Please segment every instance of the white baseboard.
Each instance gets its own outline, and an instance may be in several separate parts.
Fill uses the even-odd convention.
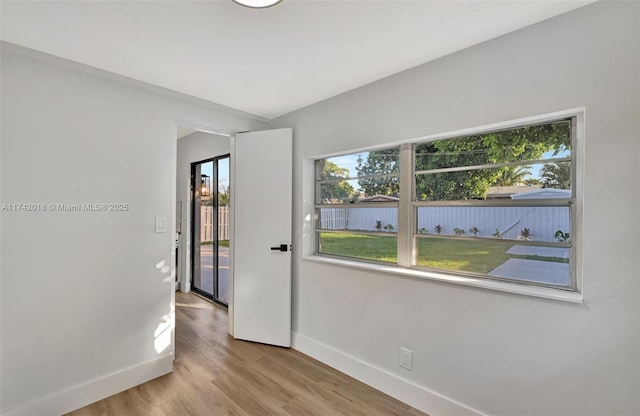
[[[322,362],[352,377],[428,414],[441,416],[454,415],[458,416],[477,415],[483,415],[479,411],[438,393],[389,372],[306,336],[292,332],[293,348]]]
[[[115,394],[146,382],[171,372],[173,367],[173,354],[158,359],[119,371],[74,387],[70,389],[41,398],[4,413],[1,416],[33,415],[61,415],[80,408]]]

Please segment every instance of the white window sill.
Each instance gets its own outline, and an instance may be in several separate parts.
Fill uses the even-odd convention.
[[[390,274],[412,278],[418,278],[452,283],[498,291],[561,301],[575,303],[583,303],[583,298],[582,293],[566,291],[557,289],[541,287],[529,285],[481,279],[470,277],[449,275],[425,270],[412,269],[391,265],[386,265],[314,255],[303,256],[303,260],[348,267],[358,269]]]

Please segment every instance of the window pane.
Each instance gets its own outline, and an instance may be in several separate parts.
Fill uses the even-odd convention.
[[[317,183],[320,188],[319,203],[344,203],[353,202],[381,195],[382,196],[398,197],[399,187],[398,183],[399,169],[399,148],[387,149],[357,153],[324,159],[316,160],[316,173]]]
[[[504,131],[439,140],[416,145],[415,163],[416,171],[457,167],[463,167],[501,163],[547,159],[559,157],[570,157],[571,138],[570,129],[570,120],[546,124],[519,128]]]
[[[451,239],[434,237],[418,238],[418,266],[451,271],[479,273],[488,275],[489,277],[510,279],[554,285],[569,286],[570,282],[569,247],[546,246],[544,243],[533,245],[513,243],[508,245],[503,241],[493,241],[485,239],[472,238],[464,239]]]
[[[322,208],[318,210],[320,230],[339,230],[370,231],[395,232],[397,229],[398,211],[398,207],[372,208],[364,208],[337,207],[333,208]]]
[[[323,204],[334,204],[353,203],[360,197],[360,193],[358,191],[358,180],[343,180],[345,181],[327,182],[318,183],[320,190],[320,200],[316,202]]]
[[[552,207],[537,206],[521,207],[478,206],[474,207],[417,207],[417,234],[435,234],[453,236],[478,237],[547,242],[555,242],[568,243],[570,238],[570,208],[566,206]]]
[[[416,200],[439,201],[450,201],[505,198],[510,199],[564,199],[571,198],[571,162],[562,162],[504,167],[497,168],[457,171],[416,175]]]
[[[318,173],[317,179],[346,178],[356,178],[364,176],[399,173],[399,148],[392,148],[366,152],[362,152],[316,160],[316,166]]]
[[[366,179],[323,182],[319,182],[320,194],[320,204],[338,204],[364,202],[398,202],[399,192],[398,177],[393,177],[385,176],[383,177],[372,178]],[[388,193],[378,194],[368,194],[360,189],[364,188],[373,191],[378,190]]]
[[[356,168],[358,167],[359,161],[366,160],[369,152],[361,152],[352,154],[316,160],[316,167],[318,170],[318,179],[347,178],[354,178],[358,176]]]
[[[371,235],[336,232],[320,232],[319,253],[358,258],[393,263],[397,263],[397,237],[394,235],[387,236],[381,235]]]

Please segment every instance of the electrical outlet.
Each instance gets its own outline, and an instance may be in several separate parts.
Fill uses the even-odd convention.
[[[401,346],[400,353],[399,365],[404,368],[408,370],[412,370],[412,351]]]

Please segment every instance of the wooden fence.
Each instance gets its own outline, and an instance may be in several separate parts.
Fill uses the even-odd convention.
[[[214,221],[215,209],[211,206],[201,206],[201,233],[200,231],[201,241],[213,241],[215,237],[214,230]],[[229,220],[229,206],[224,206],[218,208],[218,240],[229,240],[230,221]]]

